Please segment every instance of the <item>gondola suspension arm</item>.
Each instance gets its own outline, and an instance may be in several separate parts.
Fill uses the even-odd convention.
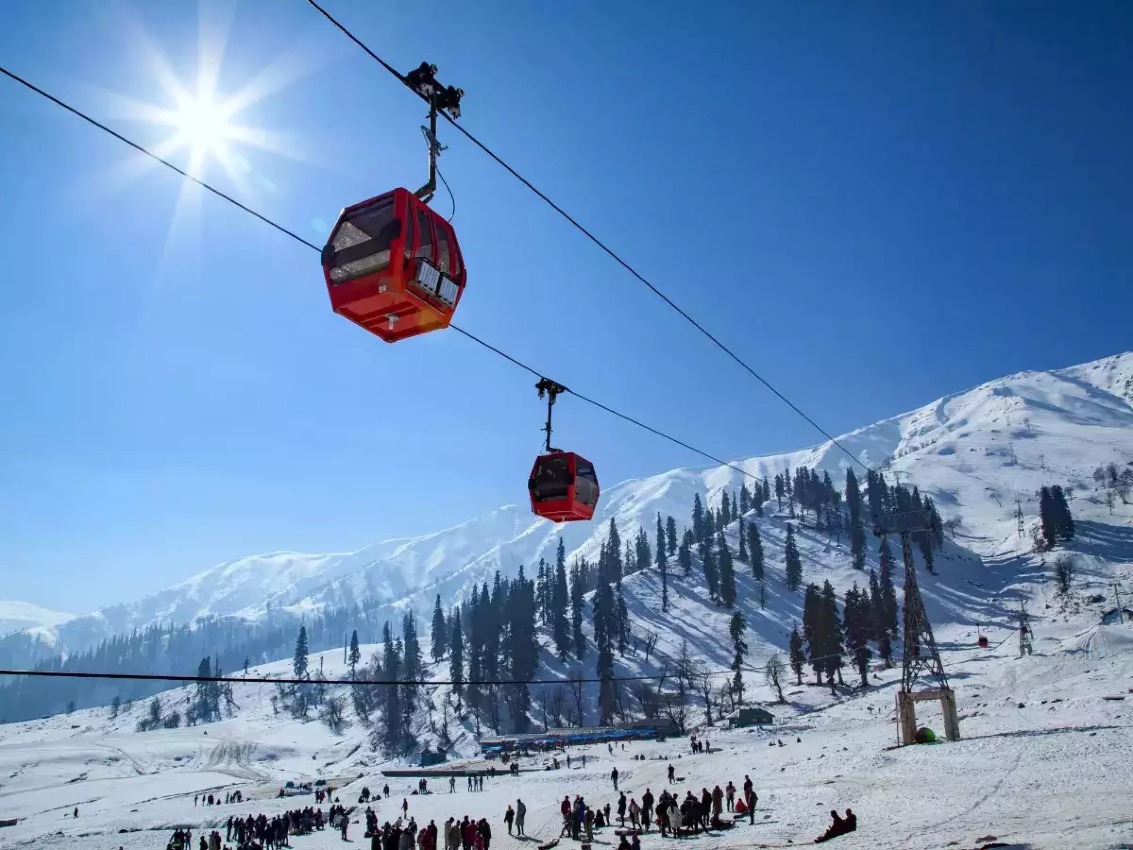
[[[416,197],[427,204],[432,199],[437,187],[437,157],[447,148],[440,144],[437,138],[437,119],[439,111],[443,111],[454,120],[460,118],[460,101],[464,94],[463,89],[442,85],[436,79],[437,66],[423,62],[419,67],[408,74],[404,78],[407,85],[427,100],[429,104],[428,125],[421,128],[428,147],[429,165],[428,182],[415,192]]]
[[[552,431],[552,411],[558,394],[569,392],[566,387],[550,379],[542,378],[536,385],[539,398],[547,397],[547,419],[543,430],[546,432],[545,449],[547,453],[559,452],[561,450],[551,447]]]

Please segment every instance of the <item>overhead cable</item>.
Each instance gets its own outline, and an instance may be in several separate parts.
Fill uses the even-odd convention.
[[[0,66],[1,73],[52,103],[171,170],[183,178],[188,180],[297,242],[317,252],[321,250],[318,246],[199,178],[194,176],[171,162],[34,84],[4,67]],[[727,462],[682,440],[646,424],[603,403],[575,391],[570,391],[572,395],[587,403],[714,462],[731,469],[746,477],[762,482],[767,480],[755,475],[732,463]],[[453,324],[451,329],[538,378],[546,375],[469,331]]]
[[[825,429],[702,324],[681,307],[612,248],[547,195],[446,112],[440,110],[439,114],[471,142],[521,183],[649,290],[783,402],[862,469],[869,471],[869,467],[852,453],[835,437]],[[305,0],[346,37],[420,98],[428,103],[428,98],[411,86],[405,76],[375,52],[316,0]]]

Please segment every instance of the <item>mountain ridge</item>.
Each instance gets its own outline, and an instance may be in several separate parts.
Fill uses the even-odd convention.
[[[104,638],[157,622],[191,622],[201,617],[233,617],[256,620],[277,609],[299,615],[329,605],[369,599],[384,603],[391,613],[411,608],[426,616],[437,593],[448,607],[463,600],[473,585],[489,581],[497,570],[510,576],[523,563],[533,570],[540,557],[550,561],[561,536],[569,557],[595,558],[612,517],[626,539],[642,524],[651,532],[655,514],[685,519],[694,493],[714,504],[723,492],[738,490],[745,474],[768,478],[800,465],[830,472],[838,487],[852,461],[842,450],[900,480],[910,481],[914,467],[925,494],[932,495],[945,518],[963,517],[964,508],[991,498],[1004,508],[993,522],[984,521],[965,542],[988,555],[1002,548],[1001,532],[1014,528],[1014,502],[1060,474],[1067,487],[1088,490],[1092,465],[1133,456],[1133,444],[1123,431],[1133,431],[1133,351],[1054,370],[1023,371],[945,395],[921,407],[848,432],[836,439],[789,452],[739,459],[730,466],[681,468],[621,482],[606,489],[595,522],[556,527],[531,515],[526,505],[509,505],[425,535],[389,538],[349,552],[323,553],[270,552],[225,561],[157,593],[56,622],[34,624],[25,636],[76,652]]]

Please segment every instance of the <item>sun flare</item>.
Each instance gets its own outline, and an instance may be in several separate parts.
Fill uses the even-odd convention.
[[[228,156],[227,144],[236,135],[230,122],[231,110],[225,109],[223,104],[208,96],[182,99],[172,117],[172,123],[177,136],[172,142],[176,147],[188,149],[191,169],[196,171],[210,155],[222,160]]]

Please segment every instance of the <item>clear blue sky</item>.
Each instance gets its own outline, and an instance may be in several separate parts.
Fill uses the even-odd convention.
[[[1077,363],[1129,348],[1133,253],[1133,3],[1007,3],[573,2],[383,3],[325,0],[377,52],[407,71],[425,58],[440,65],[440,79],[465,87],[465,124],[615,247],[834,433],[848,430],[1007,372]],[[4,303],[0,316],[0,595],[76,611],[150,592],[227,558],[273,549],[336,550],[438,529],[507,503],[521,503],[543,415],[529,376],[450,332],[388,346],[331,313],[316,256],[3,79],[0,83],[0,226]],[[217,5],[7,1],[0,36],[0,61],[147,144],[161,144],[170,131],[138,119],[123,98],[168,106],[147,40],[190,88],[206,55],[222,55],[218,91],[233,94],[257,78],[274,83],[238,120],[269,132],[285,153],[235,144],[246,165],[230,177],[210,158],[203,175],[320,245],[339,208],[396,186],[423,183],[420,103],[299,0]],[[813,431],[471,145],[449,131],[442,166],[457,196],[456,224],[471,275],[457,321],[557,379],[727,458],[816,443]],[[560,443],[587,453],[606,484],[702,460],[567,398],[557,407]]]

